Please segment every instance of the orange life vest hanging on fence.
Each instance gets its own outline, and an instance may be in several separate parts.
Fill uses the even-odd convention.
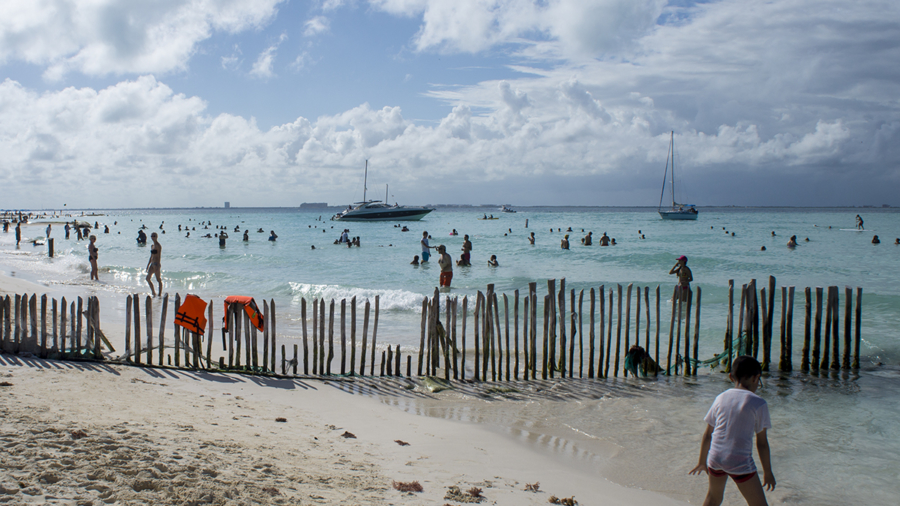
[[[207,302],[195,295],[188,294],[176,312],[175,320],[175,324],[180,326],[189,331],[204,335],[207,322],[205,315],[207,306]]]
[[[262,314],[257,305],[252,297],[244,296],[230,296],[225,299],[224,304],[225,317],[223,317],[223,332],[227,331],[228,321],[227,317],[228,313],[229,304],[238,304],[243,306],[245,311],[249,318],[252,325],[260,331],[264,331],[265,325],[265,321]]]

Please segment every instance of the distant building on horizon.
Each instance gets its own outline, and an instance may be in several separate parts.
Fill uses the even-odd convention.
[[[224,206],[226,209],[230,208],[230,202],[228,201],[227,200],[224,204]]]
[[[314,209],[327,208],[329,204],[320,202],[318,203],[307,203],[305,202],[300,205],[300,209]]]

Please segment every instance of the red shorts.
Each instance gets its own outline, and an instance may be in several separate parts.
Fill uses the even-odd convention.
[[[453,275],[452,271],[448,272],[441,272],[440,275],[440,286],[445,286],[449,287],[450,286]]]
[[[724,471],[711,468],[708,468],[708,471],[711,476],[718,477],[731,477],[735,483],[742,483],[747,481],[751,479],[755,476],[757,476],[756,472],[746,474],[736,475],[728,473]]]

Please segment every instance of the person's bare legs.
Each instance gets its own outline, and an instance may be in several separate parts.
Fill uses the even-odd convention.
[[[163,289],[163,285],[161,279],[160,270],[162,269],[157,268],[155,275],[159,286],[157,294],[158,293],[159,296],[162,296]]]
[[[152,278],[154,271],[151,270],[147,275],[145,279],[148,283],[151,289],[152,296],[156,298],[156,293],[155,288],[152,282]]]
[[[708,493],[704,501],[703,506],[720,506],[723,500],[725,488],[727,483],[727,476],[716,477],[709,473],[709,488]]]
[[[737,484],[739,490],[747,502],[749,506],[767,506],[767,502],[763,488],[758,475],[754,474],[752,478],[742,483]]]

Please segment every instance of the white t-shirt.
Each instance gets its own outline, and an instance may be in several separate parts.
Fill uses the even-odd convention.
[[[423,237],[420,242],[422,247],[422,252],[429,252],[430,247],[429,246],[429,241],[427,237]]]
[[[753,473],[757,471],[753,458],[753,437],[763,430],[772,427],[766,401],[754,393],[743,389],[732,388],[718,395],[704,419],[713,429],[712,440],[707,460],[708,467],[736,475]]]

